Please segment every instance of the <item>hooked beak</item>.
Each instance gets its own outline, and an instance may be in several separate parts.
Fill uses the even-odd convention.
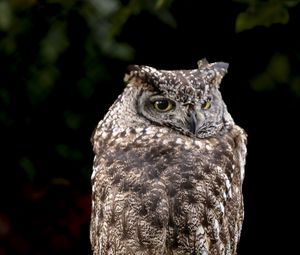
[[[197,122],[196,117],[194,112],[191,112],[190,114],[189,125],[189,129],[191,133],[196,134],[196,130]]]
[[[200,117],[195,111],[191,111],[190,114],[189,124],[189,128],[190,132],[196,135],[200,125],[200,121],[201,121],[199,117]]]
[[[194,106],[189,109],[189,118],[187,122],[188,128],[191,133],[195,135],[197,135],[203,124],[204,117],[201,112],[201,110],[196,106]]]

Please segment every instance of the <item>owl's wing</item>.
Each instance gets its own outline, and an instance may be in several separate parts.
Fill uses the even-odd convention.
[[[168,183],[167,192],[169,199],[169,217],[168,234],[167,238],[168,242],[168,250],[176,254],[189,254],[193,252],[196,254],[235,254],[237,245],[240,235],[243,218],[243,209],[242,186],[246,153],[246,136],[244,131],[236,126],[228,133],[214,138],[195,141],[192,145],[185,142],[170,145],[177,148],[181,160],[175,160],[179,158],[175,151],[174,160],[169,163],[171,167],[166,169],[164,173],[165,183]]]

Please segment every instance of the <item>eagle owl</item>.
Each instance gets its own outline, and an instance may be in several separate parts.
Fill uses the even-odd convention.
[[[129,67],[124,79],[127,85],[124,91],[110,108],[104,119],[100,121],[92,137],[93,149],[95,154],[92,178],[92,210],[90,236],[94,255],[193,255],[233,255],[237,253],[237,246],[240,236],[244,213],[243,208],[242,188],[246,151],[246,133],[235,124],[221,96],[219,86],[229,64],[222,62],[208,63],[206,59],[198,61],[198,68],[193,70],[158,70],[152,67],[135,65]]]

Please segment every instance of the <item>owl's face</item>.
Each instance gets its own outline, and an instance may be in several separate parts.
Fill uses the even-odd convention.
[[[215,88],[207,97],[199,99],[197,102],[191,103],[185,103],[164,95],[158,91],[143,91],[138,101],[138,109],[139,113],[149,120],[160,125],[164,125],[177,130],[185,134],[198,137],[205,137],[216,132],[218,130],[223,127],[223,116],[224,106],[219,92]]]
[[[228,64],[222,62],[209,64],[205,59],[198,62],[199,68],[194,70],[167,71],[163,70],[159,70],[146,66],[132,66],[129,75],[125,77],[125,80],[133,84],[132,88],[137,88],[140,90],[136,104],[138,114],[145,118],[151,122],[161,126],[166,126],[187,135],[200,138],[212,136],[221,130],[227,123],[232,122],[231,118],[222,99],[220,92],[218,88],[222,78],[227,70]]]

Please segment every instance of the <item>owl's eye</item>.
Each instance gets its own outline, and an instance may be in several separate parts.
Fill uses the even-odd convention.
[[[207,100],[203,102],[201,106],[202,109],[205,110],[209,109],[211,106],[211,101],[209,100]]]
[[[167,99],[160,99],[155,101],[154,100],[153,105],[154,107],[157,111],[162,112],[167,112],[174,108],[174,103],[171,101]]]

